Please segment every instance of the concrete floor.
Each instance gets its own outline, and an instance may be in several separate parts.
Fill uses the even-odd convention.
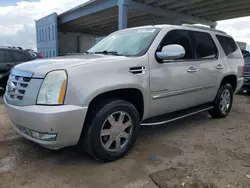
[[[13,140],[7,138],[15,138],[15,134],[11,126],[11,124],[3,109],[3,105],[0,106],[0,188],[18,187],[23,188],[91,188],[123,187],[128,188],[134,188],[181,187],[196,188],[210,187],[217,188],[231,187],[250,188],[250,97],[246,95],[237,95],[235,99],[232,111],[228,117],[224,119],[211,119],[205,113],[197,115],[162,126],[154,127],[145,127],[141,129],[140,134],[134,148],[122,159],[112,163],[101,164],[97,162],[85,154],[77,147],[66,148],[58,151],[51,151],[43,148],[29,141],[19,137]]]

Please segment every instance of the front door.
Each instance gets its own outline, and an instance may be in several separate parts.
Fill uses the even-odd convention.
[[[156,51],[161,51],[162,47],[166,45],[175,44],[181,45],[185,50],[185,56],[180,59],[172,61],[164,61],[158,60],[154,56],[150,56],[150,93],[151,91],[150,107],[151,111],[149,115],[154,116],[183,109],[197,105],[196,99],[198,90],[197,85],[199,77],[198,78],[199,68],[199,63],[195,60],[195,56],[187,30],[172,30],[167,33],[158,47]]]

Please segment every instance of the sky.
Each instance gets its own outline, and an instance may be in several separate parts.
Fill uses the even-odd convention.
[[[43,17],[54,12],[59,14],[74,7],[87,1],[88,0],[0,0],[0,46],[6,45],[19,46],[26,48],[36,49],[36,41],[35,20]],[[219,21],[217,28],[226,32],[234,37],[238,41],[246,42],[249,44],[247,48],[250,50],[250,17],[242,17],[244,18],[230,19],[232,20]]]

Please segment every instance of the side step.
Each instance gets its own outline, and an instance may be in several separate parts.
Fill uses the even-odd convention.
[[[214,107],[210,104],[203,104],[205,105],[201,105],[194,107],[178,111],[166,114],[153,117],[145,120],[141,122],[141,125],[144,126],[160,125],[163,124],[178,120],[192,115],[206,111],[213,108]]]

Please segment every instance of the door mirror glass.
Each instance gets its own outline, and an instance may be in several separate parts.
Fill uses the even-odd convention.
[[[156,54],[157,58],[158,58],[162,60],[174,60],[182,58],[185,56],[185,49],[180,45],[174,44],[170,44],[172,45],[167,45],[163,47],[161,52],[156,52]]]

